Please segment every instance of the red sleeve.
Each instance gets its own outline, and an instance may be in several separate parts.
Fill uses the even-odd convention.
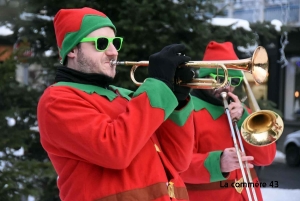
[[[159,140],[162,149],[164,153],[175,168],[179,173],[187,169],[190,162],[192,158],[192,155],[194,140],[193,116],[191,114],[193,107],[193,102],[189,101],[187,105],[179,111],[174,111],[171,115],[171,117],[167,119],[157,131],[157,137]]]
[[[195,184],[204,183],[209,183],[210,181],[210,176],[209,171],[205,168],[204,163],[208,155],[208,153],[204,154],[196,153],[194,153],[192,157],[192,160],[187,170],[181,173],[181,176],[185,183]]]
[[[126,168],[137,154],[145,145],[157,128],[159,127],[175,108],[177,104],[176,98],[168,87],[163,84],[157,84],[161,85],[155,89],[156,95],[156,101],[163,107],[153,107],[150,103],[151,101],[146,92],[142,92],[128,102],[125,98],[117,97],[115,101],[121,100],[119,104],[122,110],[116,114],[107,115],[108,111],[112,112],[117,111],[103,105],[111,103],[106,98],[95,94],[89,94],[70,87],[52,87],[46,90],[38,105],[38,120],[42,144],[48,153],[55,155],[93,163],[103,167],[109,168],[120,169]],[[87,99],[97,100],[92,103]],[[167,102],[165,96],[169,96]],[[104,112],[102,108],[106,108]],[[167,112],[165,108],[169,108]]]
[[[276,153],[276,143],[273,143],[269,145],[265,146],[253,146],[243,140],[243,144],[245,149],[246,155],[251,156],[255,157],[254,158],[253,164],[259,166],[265,166],[270,165],[273,161],[275,157]]]

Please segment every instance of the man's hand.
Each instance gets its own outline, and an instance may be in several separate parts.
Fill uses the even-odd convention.
[[[232,98],[233,101],[231,103],[230,102],[228,106],[230,113],[230,115],[232,119],[232,121],[238,121],[241,117],[243,115],[244,109],[242,105],[242,104],[237,96],[230,92],[228,92],[228,96]]]
[[[177,68],[175,74],[174,92],[174,94],[176,97],[178,101],[182,101],[186,99],[188,96],[191,90],[191,88],[182,86],[179,85],[181,84],[177,84],[177,81],[180,80],[184,83],[188,83],[191,82],[195,75],[195,73],[189,68],[184,67],[180,68]]]
[[[180,65],[190,61],[191,58],[184,55],[183,53],[185,50],[185,46],[182,44],[173,44],[163,48],[161,51],[151,55],[149,58],[149,64],[148,71],[149,77],[161,80],[165,83],[170,87],[173,92],[174,89],[174,78],[176,70]]]
[[[224,173],[230,172],[234,170],[239,169],[241,168],[238,161],[238,157],[235,148],[231,147],[233,148],[227,148],[224,150],[220,161],[221,171]],[[254,157],[252,156],[246,156],[240,152],[241,156],[242,162],[247,162],[254,160]],[[252,165],[254,164],[249,163],[248,163],[248,167],[251,168],[255,167]]]

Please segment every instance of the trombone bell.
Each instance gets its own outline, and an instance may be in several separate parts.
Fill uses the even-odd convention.
[[[265,146],[271,144],[275,142],[279,139],[282,134],[284,126],[282,118],[279,115],[272,111],[268,110],[260,110],[258,111],[253,113],[248,116],[244,121],[241,127],[241,134],[244,140],[248,143],[254,146]]]
[[[279,139],[283,132],[284,126],[282,118],[276,113],[270,110],[260,110],[256,100],[253,94],[250,86],[245,76],[244,77],[243,82],[246,93],[249,100],[249,104],[250,108],[253,112],[243,121],[241,128],[241,134],[244,140],[248,143],[254,146],[265,146],[271,144],[275,142]]]
[[[266,51],[263,47],[259,46],[254,52],[252,57],[251,59],[252,69],[250,73],[252,74],[254,80],[259,84],[263,83],[266,79],[268,75],[268,65],[269,67],[268,60],[268,56]]]

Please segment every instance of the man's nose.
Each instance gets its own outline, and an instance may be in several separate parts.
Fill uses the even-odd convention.
[[[117,56],[118,54],[118,52],[114,45],[111,43],[110,42],[109,46],[106,51],[106,54],[111,55],[113,55]]]

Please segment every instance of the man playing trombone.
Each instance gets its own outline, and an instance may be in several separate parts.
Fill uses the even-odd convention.
[[[243,73],[239,70],[228,70],[228,83],[225,87],[217,89],[195,89],[191,92],[194,105],[194,113],[195,141],[193,158],[188,170],[182,173],[181,175],[186,184],[191,201],[205,201],[212,200],[223,201],[252,200],[249,196],[245,189],[245,185],[249,186],[259,182],[254,170],[253,165],[263,166],[271,164],[275,156],[276,150],[276,143],[261,147],[254,146],[244,142],[245,154],[241,152],[237,153],[232,137],[228,119],[224,111],[224,103],[220,92],[227,92],[230,101],[228,107],[231,119],[229,121],[236,121],[239,128],[249,113],[238,98],[233,92],[235,88],[241,84],[243,80]],[[212,41],[207,46],[203,59],[204,61],[233,60],[239,60],[230,42],[219,43]],[[218,71],[214,68],[200,68],[198,76],[202,78],[206,77],[212,78],[222,82],[224,81],[224,72]],[[249,167],[252,179],[246,184],[243,178],[242,170],[238,158],[238,153],[240,156],[240,160]],[[262,200],[262,195],[259,187],[255,187],[255,197],[253,200]]]

